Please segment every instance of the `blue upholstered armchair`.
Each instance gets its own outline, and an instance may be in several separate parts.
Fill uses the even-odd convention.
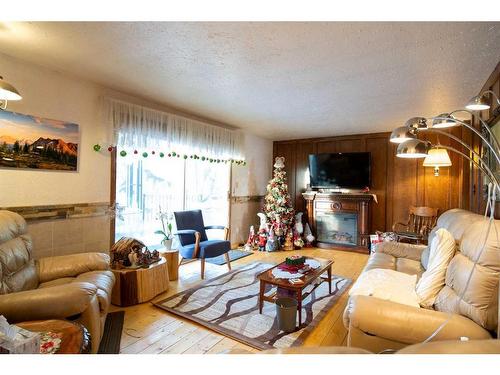
[[[184,211],[174,212],[177,229],[176,233],[180,244],[179,251],[182,259],[201,259],[201,278],[204,279],[205,258],[213,258],[224,254],[226,258],[228,269],[231,270],[230,260],[228,253],[230,249],[229,230],[227,227],[215,225],[205,227],[201,210]],[[224,240],[208,240],[206,229],[224,229]]]

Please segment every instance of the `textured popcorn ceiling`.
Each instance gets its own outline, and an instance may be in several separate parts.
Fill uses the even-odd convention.
[[[72,73],[107,86],[175,107],[244,129],[273,140],[382,131],[388,131],[415,115],[430,116],[463,106],[466,100],[478,91],[500,59],[500,23],[204,23],[0,23],[0,52],[58,70]]]

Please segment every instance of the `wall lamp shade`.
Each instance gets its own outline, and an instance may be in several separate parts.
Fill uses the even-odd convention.
[[[466,109],[474,111],[477,111],[486,110],[490,108],[490,104],[489,104],[485,94],[484,92],[483,94],[477,95],[471,98],[468,102],[466,106]]]
[[[406,127],[411,129],[415,129],[424,130],[428,128],[427,122],[426,118],[422,117],[413,117],[406,121],[405,126]]]
[[[397,149],[396,156],[402,158],[422,158],[426,157],[430,148],[430,142],[424,141],[417,139],[412,139],[399,144]]]
[[[447,128],[452,127],[460,125],[456,122],[454,117],[447,113],[444,113],[439,115],[434,118],[433,117],[432,126],[434,128],[439,128],[437,129],[443,128]]]
[[[0,76],[0,100],[5,100],[12,101],[21,100],[22,98],[17,89],[7,82],[2,79],[4,78]]]
[[[423,167],[448,167],[452,165],[451,160],[446,149],[440,148],[435,148],[429,150],[427,155],[423,163]]]
[[[439,167],[448,167],[452,165],[452,164],[447,151],[442,148],[435,148],[429,150],[428,154],[424,160],[423,165],[425,167],[434,167],[434,176],[439,176]]]
[[[390,142],[395,143],[402,143],[408,140],[415,139],[416,139],[416,135],[413,133],[411,129],[405,126],[403,126],[397,128],[393,130],[390,136]]]

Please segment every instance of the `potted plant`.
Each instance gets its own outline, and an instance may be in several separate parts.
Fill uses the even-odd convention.
[[[173,238],[172,229],[171,214],[167,212],[163,212],[160,205],[159,212],[159,218],[161,222],[162,226],[162,230],[155,231],[155,233],[164,236],[161,242],[164,246],[166,250],[172,250],[172,246]]]

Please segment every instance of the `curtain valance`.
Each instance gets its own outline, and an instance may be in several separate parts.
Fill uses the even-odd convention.
[[[181,152],[194,152],[218,158],[243,158],[241,147],[241,135],[238,131],[216,126],[174,114],[153,109],[107,97],[103,97],[102,105],[103,120],[111,131],[110,137],[113,144],[119,147],[147,149],[156,149],[164,147]]]

